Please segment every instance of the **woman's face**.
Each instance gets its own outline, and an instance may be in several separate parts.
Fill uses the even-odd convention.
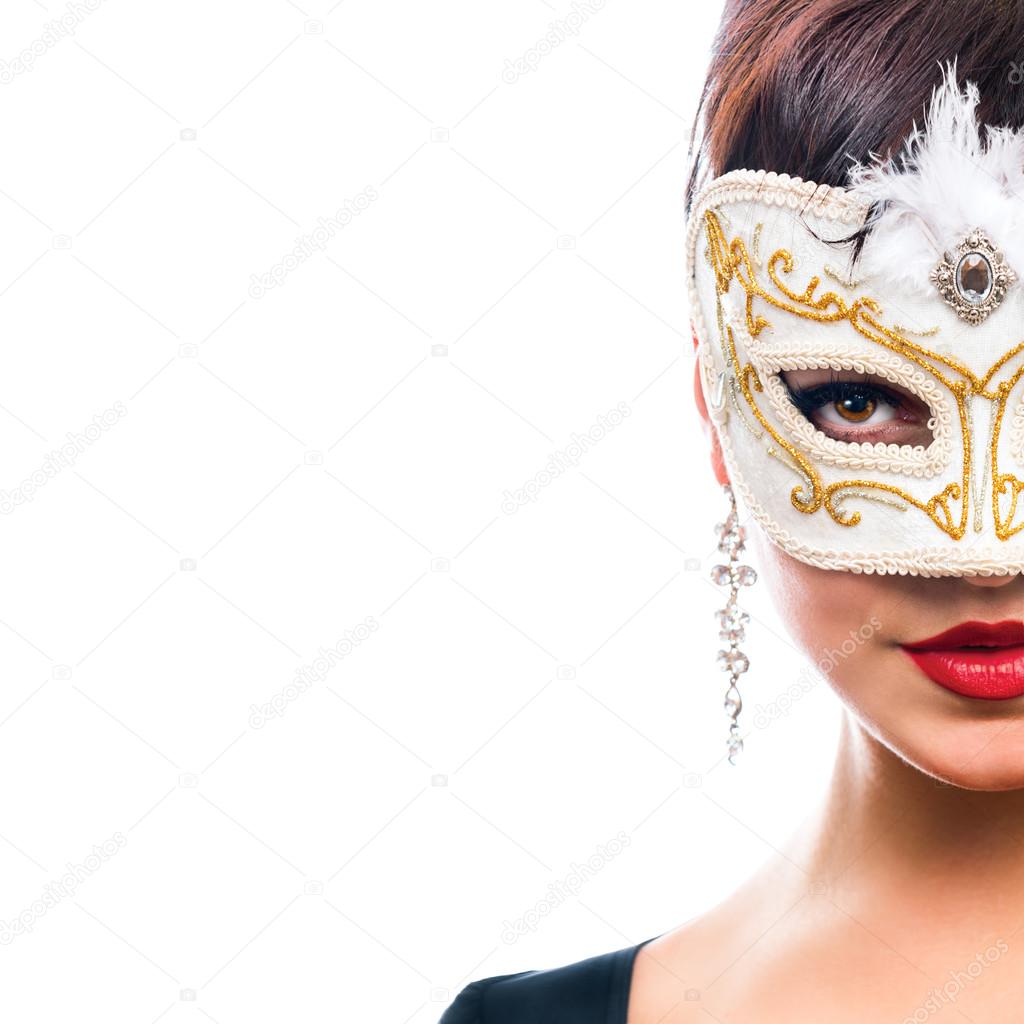
[[[922,771],[959,787],[982,790],[1024,789],[1024,696],[996,699],[965,696],[936,683],[901,646],[927,639],[968,620],[986,623],[1024,620],[1024,576],[980,577],[933,577],[869,574],[820,569],[792,557],[755,525],[747,532],[761,580],[772,595],[795,640],[830,683],[851,713],[877,740]],[[782,376],[791,392],[803,396],[803,412],[823,431],[839,439],[929,444],[928,409],[904,392],[879,397],[835,388],[837,379],[848,378],[867,385],[864,375],[826,370],[788,372]],[[712,467],[720,484],[729,481],[717,440],[710,423],[695,369],[695,397],[711,442]],[[1024,673],[1020,662],[1005,671]],[[818,409],[812,406],[818,398],[826,399]]]

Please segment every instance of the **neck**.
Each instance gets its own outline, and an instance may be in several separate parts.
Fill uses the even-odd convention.
[[[784,853],[807,873],[807,880],[826,885],[831,896],[845,907],[864,907],[874,914],[912,919],[919,934],[923,922],[974,924],[983,929],[1015,930],[1024,920],[1024,790],[989,792],[967,790],[942,783],[902,760],[846,713],[830,786],[819,808],[810,816]]]

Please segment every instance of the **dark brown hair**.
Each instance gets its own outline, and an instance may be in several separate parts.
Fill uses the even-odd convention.
[[[824,185],[843,186],[850,163],[895,157],[915,122],[922,128],[933,88],[941,84],[944,65],[956,59],[957,82],[975,81],[980,89],[979,121],[1018,129],[1024,122],[1024,0],[726,0],[690,141],[691,171],[685,194],[687,218],[698,189],[711,178],[738,168],[783,172]],[[694,139],[701,139],[694,159]]]

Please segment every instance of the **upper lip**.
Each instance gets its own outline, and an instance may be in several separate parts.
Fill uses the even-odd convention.
[[[939,634],[923,640],[902,644],[906,648],[912,650],[930,649],[935,650],[957,649],[968,646],[1004,647],[1024,645],[1024,620],[1004,620],[996,623],[988,623],[977,621],[969,621],[961,623]]]

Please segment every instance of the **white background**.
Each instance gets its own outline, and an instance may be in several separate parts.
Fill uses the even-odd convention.
[[[609,0],[546,54],[542,40],[582,4],[361,0],[92,0],[97,9],[39,0],[6,0],[0,14],[0,353],[0,538],[4,584],[0,593],[0,974],[7,1020],[120,1022],[379,1021],[432,1024],[463,984],[484,976],[554,966],[658,935],[718,901],[781,841],[826,781],[839,711],[818,677],[782,716],[763,712],[807,671],[759,585],[741,595],[751,623],[740,764],[725,762],[725,676],[716,666],[715,524],[727,513],[693,404],[693,357],[684,284],[683,205],[688,139],[720,5]],[[519,508],[506,502],[621,402],[630,414]],[[365,206],[262,294],[252,286],[346,204]],[[368,620],[377,626],[303,692],[288,688],[298,673]],[[116,850],[59,899],[53,885],[106,841]],[[55,472],[51,455],[106,412],[110,420]],[[255,727],[252,708],[276,698],[279,712]],[[75,31],[46,40],[48,23],[64,15]],[[575,895],[556,896],[596,853]],[[523,935],[508,930],[549,901]],[[35,45],[31,68],[13,63]]]

